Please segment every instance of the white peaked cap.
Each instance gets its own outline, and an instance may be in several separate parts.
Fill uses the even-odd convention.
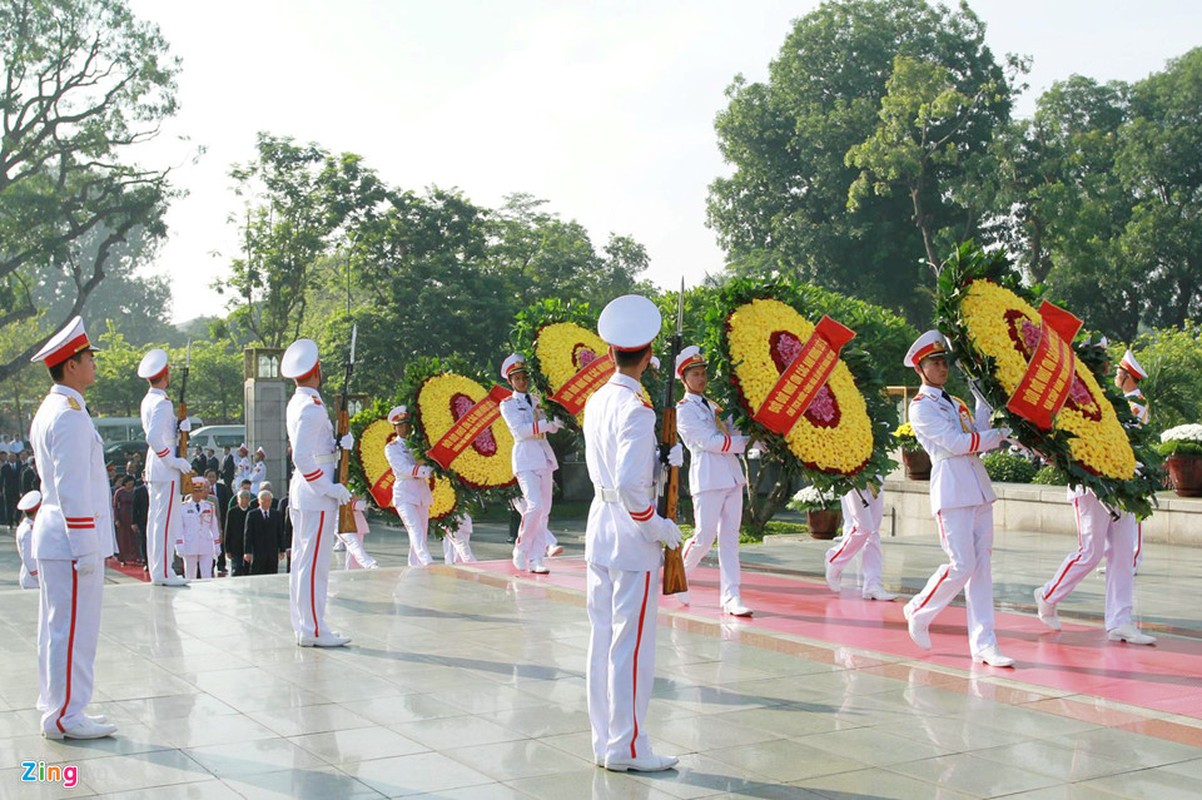
[[[265,456],[268,454],[267,453],[262,446],[258,446],[260,447],[257,447],[255,453],[261,455]]]
[[[168,366],[169,358],[168,353],[164,350],[155,348],[145,354],[140,363],[137,370],[137,374],[139,378],[151,380],[156,379],[161,375]]]
[[[906,367],[916,367],[924,358],[938,354],[945,354],[948,349],[946,339],[939,331],[929,330],[918,337],[907,351],[903,362]]]
[[[17,509],[26,512],[30,511],[39,507],[42,501],[42,496],[39,491],[33,490],[22,495],[17,504]]]
[[[505,358],[501,366],[500,372],[502,379],[508,381],[514,372],[526,370],[526,360],[524,356],[520,354],[514,353]]]
[[[1127,349],[1119,365],[1126,371],[1137,381],[1141,380],[1147,377],[1147,373],[1135,357],[1131,350]]]
[[[707,363],[703,357],[700,348],[694,345],[683,348],[677,356],[675,366],[675,373],[677,378],[682,378],[685,371],[690,368],[697,366],[703,366]]]
[[[608,303],[603,310],[598,320],[597,331],[602,340],[617,350],[636,351],[648,346],[660,332],[662,321],[661,313],[654,303],[646,297],[631,294],[618,297]]]
[[[193,487],[208,487],[208,482],[206,478],[202,475],[194,475],[192,481]]]
[[[291,344],[285,352],[281,361],[280,370],[282,376],[289,379],[298,380],[307,377],[316,367],[318,363],[318,348],[316,342],[311,339],[299,339]]]
[[[661,367],[661,363],[658,357],[652,354],[649,364],[650,368],[657,370]]]
[[[45,344],[31,359],[31,363],[44,362],[47,367],[54,367],[75,355],[85,350],[95,350],[87,336],[81,316],[76,316],[50,338]]]
[[[405,405],[399,405],[394,407],[389,411],[388,418],[389,423],[394,424],[405,420],[409,418],[409,413]]]
[[[8,444],[9,452],[15,455],[21,454],[24,450],[24,446],[22,440],[14,440]]]

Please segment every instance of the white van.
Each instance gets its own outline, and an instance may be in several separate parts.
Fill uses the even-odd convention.
[[[224,446],[228,446],[235,449],[245,441],[245,425],[210,425],[194,429],[189,435],[189,446],[190,450],[198,446],[205,448],[212,448],[216,454],[220,455]]]

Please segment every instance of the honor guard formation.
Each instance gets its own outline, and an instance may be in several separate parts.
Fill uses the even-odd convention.
[[[594,764],[612,772],[673,769],[679,758],[654,751],[646,722],[655,681],[659,581],[679,572],[675,596],[680,612],[696,608],[685,586],[716,543],[719,616],[732,620],[754,616],[741,591],[739,539],[748,482],[746,455],[759,445],[707,393],[711,365],[698,345],[679,347],[669,380],[680,381],[673,436],[661,445],[656,412],[642,384],[663,322],[657,306],[644,296],[624,295],[606,304],[595,327],[612,360],[612,372],[587,398],[582,415],[583,455],[593,489],[584,538],[584,586],[589,632],[583,672]],[[226,565],[233,575],[271,575],[287,568],[292,632],[299,647],[342,648],[352,640],[326,621],[329,574],[333,550],[345,550],[348,570],[379,567],[364,545],[367,503],[339,480],[339,461],[356,443],[350,432],[337,434],[322,389],[322,362],[315,341],[301,338],[286,348],[278,369],[295,387],[283,413],[292,468],[284,499],[271,489],[264,447],[225,447],[223,496],[185,456],[190,423],[171,401],[172,363],[161,348],[146,353],[136,371],[149,385],[140,410],[146,445],[145,563],[151,585],[182,588]],[[33,359],[45,364],[53,382],[28,431],[41,488],[20,496],[16,542],[20,557],[20,586],[40,592],[37,708],[44,737],[90,739],[114,735],[117,725],[86,712],[93,690],[105,559],[116,551],[115,527],[100,441],[84,396],[96,379],[96,353],[78,316],[48,340]],[[1005,445],[1012,432],[989,425],[993,410],[975,384],[973,406],[947,392],[949,343],[933,329],[915,340],[903,360],[922,384],[907,406],[908,421],[931,462],[929,489],[933,531],[946,558],[918,593],[892,611],[919,649],[931,650],[931,626],[963,591],[969,657],[997,669],[1016,665],[998,644],[992,569],[995,492],[979,456]],[[508,388],[496,403],[496,413],[513,439],[514,508],[521,514],[511,564],[518,574],[549,575],[548,557],[563,552],[549,528],[558,462],[551,439],[566,426],[536,389],[525,355],[515,352],[502,361],[498,375]],[[1039,620],[1052,631],[1062,629],[1056,607],[1105,559],[1105,629],[1111,642],[1148,646],[1157,640],[1135,626],[1132,594],[1141,550],[1141,525],[1133,514],[1110,507],[1089,487],[1067,488],[1078,526],[1078,546],[1033,594]],[[382,447],[390,481],[384,491],[408,539],[407,567],[422,569],[433,563],[428,540],[437,471],[419,447],[410,405],[395,405],[385,416],[391,431]],[[884,475],[841,495],[843,534],[824,554],[823,571],[829,591],[841,594],[844,570],[858,557],[862,601],[894,601],[883,582]],[[694,529],[686,544],[665,498],[663,477],[682,467],[686,448]],[[1148,420],[1149,406],[1138,385],[1147,373],[1128,349],[1113,377],[1139,426]],[[444,564],[474,565],[472,516],[460,509],[443,536]],[[345,508],[353,524],[344,531],[339,510]]]

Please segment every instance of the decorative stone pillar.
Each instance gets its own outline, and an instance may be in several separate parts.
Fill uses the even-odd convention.
[[[288,492],[287,470],[289,463],[285,417],[285,410],[289,395],[288,382],[280,376],[279,367],[283,349],[251,347],[244,350],[244,388],[246,439],[252,458],[256,448],[262,447],[266,453],[267,478],[277,499],[282,499]]]

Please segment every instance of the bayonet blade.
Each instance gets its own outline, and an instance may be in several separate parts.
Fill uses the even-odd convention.
[[[187,345],[186,351],[186,355],[185,368],[190,368],[191,352],[191,346],[192,342],[189,338]]]
[[[355,323],[352,328],[352,333],[350,349],[349,363],[354,364],[355,362],[355,357],[357,337],[357,323]]]
[[[682,275],[680,292],[678,298],[678,304],[677,327],[676,332],[677,336],[683,336],[683,330],[684,305],[685,285],[685,280]]]

